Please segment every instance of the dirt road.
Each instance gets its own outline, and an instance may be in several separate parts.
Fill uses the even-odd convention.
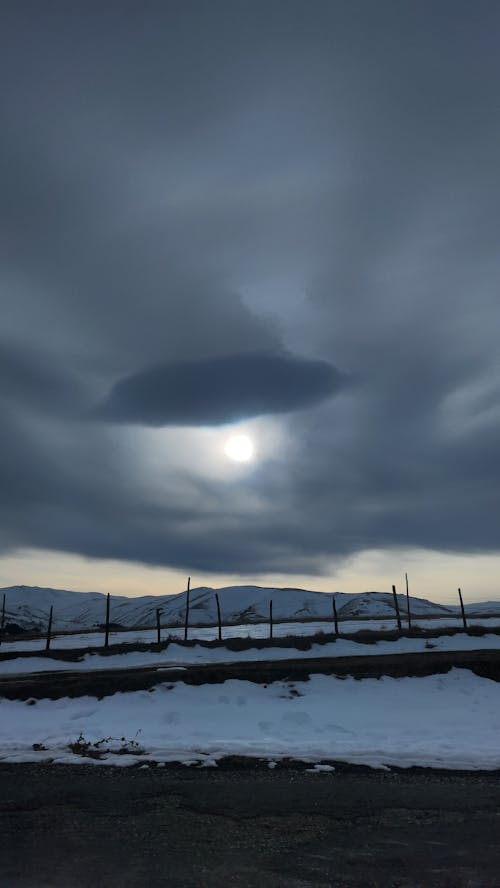
[[[135,888],[166,886],[274,886],[332,886],[338,888],[496,888],[500,885],[500,774],[451,774],[432,772],[369,772],[346,767],[333,773],[310,774],[298,766],[274,769],[236,764],[215,770],[32,765],[0,765],[0,884],[6,888]]]

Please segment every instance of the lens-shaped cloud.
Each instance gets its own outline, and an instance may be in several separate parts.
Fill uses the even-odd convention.
[[[141,424],[151,426],[183,425],[190,426],[216,425],[264,415],[285,413],[306,407],[332,395],[341,387],[343,376],[333,365],[325,361],[304,359],[286,354],[257,353],[215,357],[207,360],[168,363],[155,366],[117,381],[106,400],[93,411],[94,417],[116,422]]]

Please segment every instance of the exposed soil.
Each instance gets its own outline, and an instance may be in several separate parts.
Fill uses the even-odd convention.
[[[467,668],[479,675],[496,681],[500,681],[500,650],[455,652],[439,651],[347,657],[219,663],[178,668],[175,664],[143,667],[103,670],[45,672],[3,676],[0,681],[0,695],[9,699],[54,699],[87,695],[101,697],[120,691],[132,691],[150,688],[162,681],[174,682],[181,681],[190,684],[219,683],[229,679],[243,679],[259,683],[289,679],[297,681],[307,680],[311,674],[319,673],[360,678],[378,678],[384,675],[396,677],[407,676],[421,676],[447,672],[453,667]]]
[[[500,885],[500,775],[496,773],[451,773],[420,770],[377,772],[346,766],[332,772],[312,774],[290,763],[272,770],[260,764],[227,760],[218,770],[155,767],[113,768],[100,766],[0,765],[0,884],[6,888],[137,888],[163,886],[246,886],[250,888],[318,886],[341,888],[496,888]]]

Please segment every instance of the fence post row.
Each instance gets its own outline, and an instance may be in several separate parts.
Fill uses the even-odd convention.
[[[186,596],[186,603],[184,633],[184,641],[188,639],[188,633],[190,609],[190,577],[188,577]],[[396,586],[392,584],[392,591],[398,631],[402,632],[402,622]],[[106,618],[104,647],[108,649],[109,643],[110,621],[110,593],[108,593],[106,603]],[[53,614],[53,606],[50,606],[45,650],[50,650],[52,634]],[[222,641],[222,626],[221,611],[219,595],[215,591],[215,597],[217,610],[218,640]],[[5,625],[6,603],[6,595],[4,592],[0,620],[0,646],[3,640],[3,633]],[[464,631],[468,630],[468,626],[461,589],[459,586],[458,594]],[[332,600],[332,606],[335,635],[339,636],[339,627],[338,614],[334,594]],[[408,581],[408,576],[405,572],[408,628],[412,629]],[[156,608],[157,644],[161,645],[161,619],[162,609]],[[269,605],[269,637],[273,639],[273,602],[270,598]]]
[[[186,605],[185,616],[184,637],[184,641],[186,641],[188,636],[189,617],[190,603],[190,577],[188,577],[187,589],[186,594]]]
[[[392,591],[394,600],[394,604],[397,620],[398,630],[400,633],[402,629],[401,618],[399,608],[399,604],[396,591],[396,586],[392,584]]]

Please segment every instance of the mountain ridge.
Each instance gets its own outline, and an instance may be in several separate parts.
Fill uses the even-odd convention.
[[[269,618],[269,601],[273,601],[273,619],[295,621],[331,619],[333,611],[332,599],[335,600],[339,619],[396,618],[392,593],[374,591],[355,593],[311,591],[292,587],[265,587],[249,585],[214,588],[203,585],[190,590],[190,624],[208,625],[217,623],[216,591],[219,597],[223,623],[253,623],[265,621]],[[54,612],[54,631],[66,631],[95,628],[105,623],[106,593],[86,592],[22,585],[0,588],[0,598],[6,596],[5,624],[14,623],[24,630],[44,630],[51,605]],[[186,591],[171,595],[150,595],[133,597],[110,595],[110,621],[129,629],[155,625],[157,607],[162,610],[162,624],[178,624],[184,621],[186,604]],[[410,596],[410,612],[413,617],[457,615],[459,605],[441,605],[423,598]],[[467,613],[500,614],[500,603],[489,601],[466,606]],[[406,594],[397,594],[402,618],[406,617],[407,609]]]

